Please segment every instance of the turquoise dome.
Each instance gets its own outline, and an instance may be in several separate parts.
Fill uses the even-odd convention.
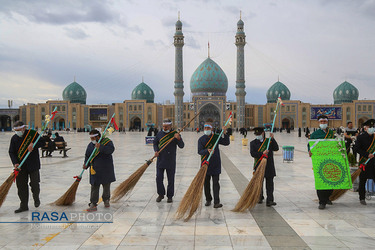
[[[346,81],[342,83],[333,91],[334,104],[340,104],[344,103],[353,102],[353,100],[358,100],[359,94],[359,92],[357,88],[350,83]]]
[[[146,83],[142,82],[139,84],[133,89],[132,94],[131,96],[132,100],[146,100],[147,103],[154,103],[154,93],[153,91]]]
[[[226,94],[228,87],[228,82],[227,77],[224,72],[218,64],[208,57],[206,60],[199,65],[192,75],[190,82],[190,87],[192,95],[201,95],[205,96],[210,95],[223,96]]]
[[[278,81],[272,85],[268,90],[266,94],[267,99],[267,103],[276,103],[277,99],[280,93],[280,98],[283,100],[290,100],[290,97],[291,95],[289,90],[282,82]]]
[[[70,84],[64,89],[62,94],[63,100],[66,100],[72,102],[70,103],[75,103],[86,104],[87,94],[85,90],[81,85],[74,81],[74,82]]]

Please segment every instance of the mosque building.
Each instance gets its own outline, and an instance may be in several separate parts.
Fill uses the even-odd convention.
[[[184,36],[182,30],[182,22],[178,19],[174,36],[175,60],[174,103],[159,104],[154,102],[155,93],[143,80],[131,91],[131,100],[125,100],[121,103],[116,103],[105,105],[86,105],[87,94],[84,88],[75,81],[67,86],[62,93],[63,100],[49,100],[45,103],[31,104],[20,106],[18,116],[13,109],[11,115],[4,110],[0,110],[1,129],[11,130],[13,122],[18,118],[33,128],[41,128],[46,114],[50,114],[55,107],[57,107],[57,114],[50,127],[57,130],[72,129],[87,129],[104,127],[115,112],[116,122],[120,128],[128,130],[135,129],[145,129],[150,126],[161,127],[163,119],[168,118],[173,121],[174,127],[181,128],[187,124],[195,115],[199,113],[194,123],[189,124],[187,128],[191,129],[202,128],[205,121],[209,118],[213,120],[216,127],[221,127],[231,111],[233,115],[232,128],[249,128],[266,125],[272,123],[277,99],[279,93],[284,104],[279,110],[275,125],[276,128],[295,128],[318,127],[317,116],[323,113],[330,118],[329,127],[335,127],[346,126],[347,121],[352,121],[355,127],[360,127],[362,123],[368,119],[375,118],[375,100],[358,100],[359,92],[357,88],[347,81],[340,84],[333,92],[333,98],[334,104],[324,105],[317,105],[291,99],[291,92],[285,84],[279,81],[271,85],[266,93],[267,103],[262,105],[244,103],[246,95],[244,49],[246,42],[246,36],[244,30],[244,22],[240,19],[237,23],[237,31],[235,35],[235,45],[237,49],[236,86],[236,101],[231,102],[227,100],[228,80],[226,75],[218,63],[211,59],[209,55],[196,69],[192,74],[190,80],[190,89],[192,96],[190,102],[183,102],[184,93],[183,56]]]

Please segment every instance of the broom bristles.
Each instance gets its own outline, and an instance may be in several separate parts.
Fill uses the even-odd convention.
[[[72,205],[75,200],[76,193],[79,185],[80,181],[75,181],[70,187],[59,199],[52,203],[54,205],[61,206],[65,206]]]
[[[348,191],[348,189],[337,189],[333,191],[333,192],[329,198],[330,201],[334,201],[338,199]],[[359,167],[356,171],[351,174],[351,180],[353,184],[356,179],[357,179],[361,172],[361,170]]]
[[[185,222],[189,220],[194,214],[197,210],[201,202],[203,190],[204,181],[207,173],[208,165],[204,164],[200,169],[193,180],[185,194],[177,210],[175,215],[176,219],[180,219],[184,218]]]
[[[13,182],[15,175],[13,172],[0,187],[0,207],[1,207],[6,198],[9,191],[13,183]]]
[[[235,212],[243,212],[248,209],[252,209],[258,203],[263,185],[263,182],[265,170],[267,162],[267,158],[263,158],[253,176],[235,207],[232,211]]]
[[[120,184],[113,192],[113,194],[111,200],[115,202],[117,202],[119,200],[131,191],[135,186],[143,174],[150,164],[147,162],[144,164],[139,168],[127,179]]]

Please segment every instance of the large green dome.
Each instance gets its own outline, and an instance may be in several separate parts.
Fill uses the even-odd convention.
[[[359,92],[357,88],[350,83],[346,81],[342,83],[333,91],[334,104],[340,104],[349,102],[353,102],[353,100],[358,100],[359,94]]]
[[[146,100],[147,103],[154,103],[154,93],[153,91],[146,83],[142,82],[134,88],[131,96],[132,100]]]
[[[276,103],[277,99],[280,93],[280,98],[283,100],[290,100],[290,97],[291,95],[289,90],[282,82],[278,81],[272,85],[268,90],[266,94],[267,99],[267,103]]]
[[[226,94],[228,87],[228,82],[227,77],[224,72],[218,64],[208,57],[206,60],[199,65],[192,75],[190,82],[191,93],[194,95],[201,95],[205,96],[210,95],[223,96]]]
[[[64,90],[62,96],[63,96],[63,100],[67,100],[71,102],[71,103],[75,103],[86,104],[86,102],[87,94],[85,90],[81,85],[74,81],[74,82],[68,85]]]

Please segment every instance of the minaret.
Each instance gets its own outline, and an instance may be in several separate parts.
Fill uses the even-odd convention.
[[[244,58],[244,47],[246,43],[245,38],[244,27],[244,23],[241,19],[241,13],[240,15],[240,19],[237,23],[237,32],[235,38],[236,40],[235,44],[237,47],[237,61],[236,84],[236,95],[237,107],[236,111],[237,115],[237,128],[245,127],[245,94],[246,96],[245,88],[245,84],[244,63],[245,65]]]
[[[178,20],[176,23],[176,31],[174,36],[175,56],[175,79],[174,83],[175,83],[174,87],[175,89],[174,93],[175,99],[175,128],[177,129],[183,127],[183,98],[184,94],[183,89],[183,53],[182,49],[184,45],[184,37],[182,31],[182,23],[180,20],[180,14],[178,14]]]

